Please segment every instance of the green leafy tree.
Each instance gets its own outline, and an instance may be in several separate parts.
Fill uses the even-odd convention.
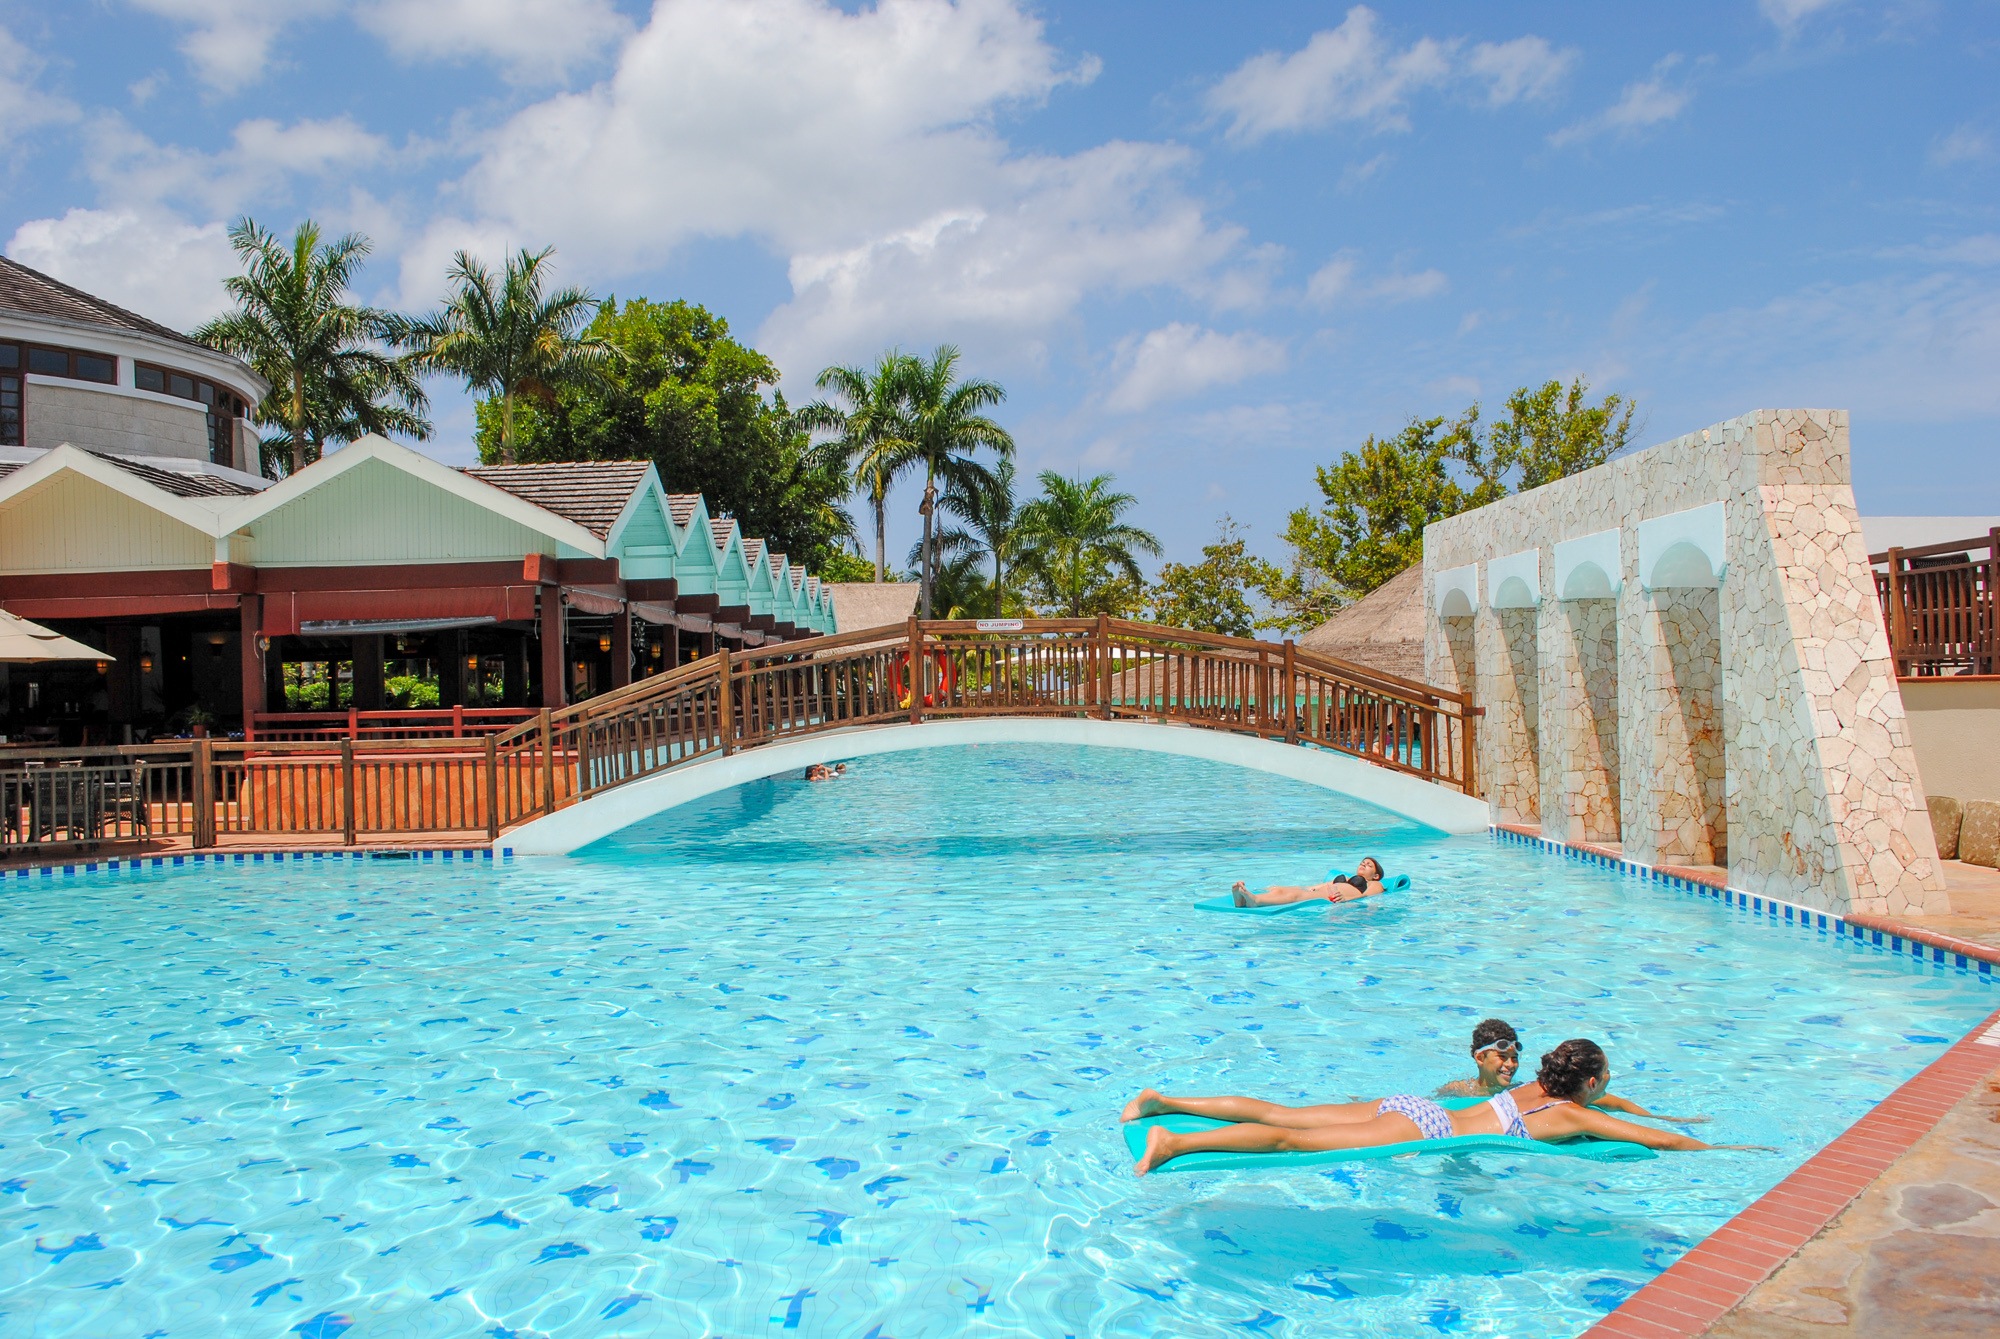
[[[1301,630],[1318,625],[1346,600],[1362,596],[1422,559],[1423,527],[1446,517],[1602,464],[1627,447],[1633,433],[1634,405],[1615,394],[1593,404],[1580,377],[1566,387],[1558,381],[1518,389],[1506,400],[1506,414],[1484,429],[1478,403],[1454,419],[1414,419],[1394,438],[1368,438],[1359,449],[1315,470],[1322,505],[1293,511],[1283,537],[1291,550],[1291,567],[1270,593],[1276,612],[1264,626]]]
[[[263,442],[267,468],[280,465],[293,474],[319,458],[327,445],[348,442],[370,432],[395,432],[421,440],[430,436],[426,399],[411,361],[382,347],[402,330],[396,315],[352,302],[349,286],[371,248],[366,237],[350,233],[325,243],[318,225],[309,219],[299,224],[288,245],[245,216],[232,225],[229,236],[244,271],[223,282],[236,308],[194,330],[194,339],[243,359],[271,388],[255,410],[259,423],[278,430]]]
[[[1019,525],[1019,566],[1037,603],[1072,618],[1109,612],[1123,617],[1144,607],[1144,581],[1137,564],[1137,554],[1156,556],[1162,551],[1155,536],[1121,519],[1137,501],[1131,494],[1115,491],[1111,474],[1073,481],[1052,470],[1038,475],[1044,493],[1023,507]]]
[[[916,463],[904,433],[902,410],[908,356],[892,350],[881,355],[872,371],[855,366],[835,366],[824,369],[816,381],[818,388],[835,398],[814,401],[799,411],[800,422],[806,427],[836,434],[826,446],[835,453],[869,503],[874,521],[875,549],[874,581],[886,579],[886,509],[888,492],[896,479]]]
[[[1507,417],[1494,422],[1486,455],[1502,469],[1517,472],[1516,488],[1521,492],[1602,465],[1628,447],[1634,430],[1635,405],[1613,394],[1594,404],[1587,402],[1588,384],[1579,376],[1566,387],[1554,379],[1535,389],[1519,388],[1507,399]]]
[[[493,451],[500,463],[516,464],[516,411],[523,398],[551,404],[561,388],[596,379],[615,355],[609,342],[585,329],[599,305],[595,296],[576,286],[545,292],[551,247],[538,252],[520,251],[506,260],[499,277],[464,251],[455,254],[448,277],[453,289],[442,308],[424,319],[405,323],[401,335],[425,370],[459,375],[469,389],[499,401],[498,438]]]
[[[938,347],[928,361],[911,358],[901,366],[901,436],[913,467],[922,470],[925,484],[919,511],[922,518],[921,617],[932,617],[936,557],[933,541],[940,481],[969,491],[990,487],[990,474],[973,456],[986,448],[1005,460],[1014,452],[1013,438],[982,411],[1003,402],[1006,393],[997,383],[985,380],[960,381],[956,375],[960,352],[952,345]]]
[[[988,599],[987,612],[993,616],[1004,616],[1008,601],[1007,581],[1019,543],[1022,513],[1015,494],[1016,470],[1012,458],[1003,458],[981,478],[953,479],[939,503],[945,512],[957,518],[961,525],[942,528],[934,540],[941,552],[955,556],[970,551],[992,562],[992,576],[987,585]]]
[[[1226,516],[1220,524],[1216,541],[1203,547],[1201,561],[1194,564],[1165,563],[1150,590],[1153,620],[1172,626],[1239,637],[1251,637],[1258,626],[1258,617],[1250,596],[1281,588],[1286,574],[1279,567],[1250,553],[1239,526]]]
[[[847,550],[833,550],[813,568],[815,573],[823,581],[841,583],[866,583],[876,580],[876,567],[868,560]]]
[[[521,405],[516,424],[517,459],[525,462],[650,459],[671,491],[705,494],[712,513],[732,515],[744,529],[821,575],[854,528],[842,505],[850,487],[839,445],[813,442],[803,421],[773,389],[779,372],[769,358],[731,337],[727,322],[694,303],[610,300],[603,302],[584,335],[616,351],[596,376],[561,387],[549,402]],[[494,459],[504,428],[502,401],[494,396],[478,406],[481,457]]]

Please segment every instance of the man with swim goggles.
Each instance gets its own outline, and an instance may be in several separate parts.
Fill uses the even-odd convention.
[[[1448,1083],[1437,1090],[1436,1096],[1489,1098],[1514,1089],[1521,1048],[1520,1039],[1511,1025],[1500,1019],[1486,1019],[1475,1026],[1470,1053],[1478,1071],[1474,1077]],[[1606,1092],[1591,1101],[1590,1105],[1599,1109],[1679,1123],[1697,1123],[1707,1121],[1707,1117],[1673,1117],[1651,1112],[1638,1104]]]

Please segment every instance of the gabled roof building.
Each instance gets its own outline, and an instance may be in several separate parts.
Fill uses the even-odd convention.
[[[259,477],[248,408],[265,388],[243,365],[133,314],[0,258],[0,407],[13,415],[0,422],[0,606],[107,651],[103,665],[0,669],[0,738],[32,732],[80,744],[157,730],[194,707],[226,726],[273,729],[301,664],[335,668],[356,710],[389,706],[388,682],[399,670],[436,680],[441,706],[557,707],[725,646],[746,647],[833,631],[830,592],[694,495],[669,495],[650,461],[616,461],[453,468],[380,437],[365,438],[276,483]],[[151,368],[208,388],[183,404],[173,390],[151,391]]]

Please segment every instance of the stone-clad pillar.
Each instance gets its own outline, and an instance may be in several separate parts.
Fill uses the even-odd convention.
[[[1493,764],[1485,769],[1487,796],[1496,820],[1533,826],[1540,822],[1539,697],[1536,610],[1532,608],[1493,609],[1484,602],[1473,622],[1478,685],[1477,700],[1487,713],[1479,725],[1485,740],[1481,753]]]
[[[1565,843],[1615,844],[1621,841],[1616,601],[1610,597],[1572,600],[1545,599],[1542,607],[1543,701],[1541,740],[1543,751],[1543,833]]]

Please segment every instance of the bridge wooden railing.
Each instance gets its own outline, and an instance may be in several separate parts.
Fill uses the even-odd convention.
[[[898,632],[878,628],[710,657],[545,717],[496,737],[501,828],[690,760],[860,725],[985,717],[1064,716],[1173,722],[1331,749],[1476,795],[1475,712],[1463,696],[1295,647],[1118,620],[911,621]]]
[[[1897,676],[1908,677],[1957,674],[2000,675],[2000,528],[1981,537],[1909,548],[1892,548],[1871,558]]]
[[[911,621],[907,624],[717,654],[494,734],[460,739],[198,740],[119,748],[0,751],[0,856],[109,845],[341,844],[433,836],[493,839],[508,828],[632,780],[696,760],[856,726],[944,719],[1059,716],[1170,722],[1329,749],[1475,795],[1475,712],[1462,696],[1296,648],[1118,620]]]

